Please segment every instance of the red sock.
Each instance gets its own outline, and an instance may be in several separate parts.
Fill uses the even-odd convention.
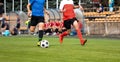
[[[75,30],[77,31],[77,35],[79,39],[81,44],[84,42],[83,39],[80,29],[77,29],[79,30]]]
[[[61,36],[63,37],[68,35],[69,33],[66,31],[62,33]]]
[[[68,34],[68,32],[67,31],[63,32],[63,33],[59,35],[59,40],[61,44],[62,44],[64,36],[67,36]]]

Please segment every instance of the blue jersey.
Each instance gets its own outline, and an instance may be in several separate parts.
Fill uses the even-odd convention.
[[[31,7],[32,11],[32,15],[35,16],[44,16],[44,6],[45,0],[30,0]]]

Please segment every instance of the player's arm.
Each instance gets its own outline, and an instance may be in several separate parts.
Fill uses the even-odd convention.
[[[49,12],[45,9],[47,8],[44,8],[44,12],[47,14],[49,14]]]
[[[84,10],[82,6],[80,4],[79,7],[81,10]]]
[[[75,2],[74,4],[74,8],[80,8],[80,10],[84,10],[82,6],[77,3],[79,2]]]
[[[64,8],[63,10],[64,4],[63,0],[62,2],[61,0],[59,8],[60,10],[60,12],[64,12],[65,10]]]
[[[74,5],[74,8],[80,8],[80,10],[84,10],[82,6],[80,5]]]
[[[27,8],[28,14],[26,15],[30,16],[31,12],[31,8],[30,10],[31,4],[29,3],[27,4]]]

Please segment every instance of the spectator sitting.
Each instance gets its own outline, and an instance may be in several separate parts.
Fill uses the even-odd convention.
[[[15,35],[19,34],[17,27],[14,27],[11,31],[11,35]]]
[[[4,30],[2,33],[3,36],[9,36],[10,34],[9,28],[9,24],[7,23],[5,23],[3,28]]]
[[[114,8],[114,0],[110,0],[108,1],[109,3],[109,11],[112,12],[113,12]]]
[[[99,13],[103,12],[104,8],[102,4],[99,4],[99,8],[97,8],[97,12]]]
[[[44,31],[46,35],[51,35],[52,34],[52,30],[50,21],[49,21],[45,23],[44,28],[45,26]]]

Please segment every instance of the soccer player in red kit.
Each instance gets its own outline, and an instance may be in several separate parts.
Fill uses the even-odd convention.
[[[78,21],[75,16],[74,9],[74,5],[73,0],[62,0],[60,4],[59,10],[60,8],[60,10],[63,14],[64,27],[68,30],[64,32],[59,35],[59,40],[61,45],[62,44],[64,36],[68,36],[66,35],[70,34],[71,30],[71,25],[73,25],[76,30],[78,37],[80,40],[80,42],[82,46],[86,44],[85,43],[88,41],[84,39],[83,39],[80,28],[78,22]]]

